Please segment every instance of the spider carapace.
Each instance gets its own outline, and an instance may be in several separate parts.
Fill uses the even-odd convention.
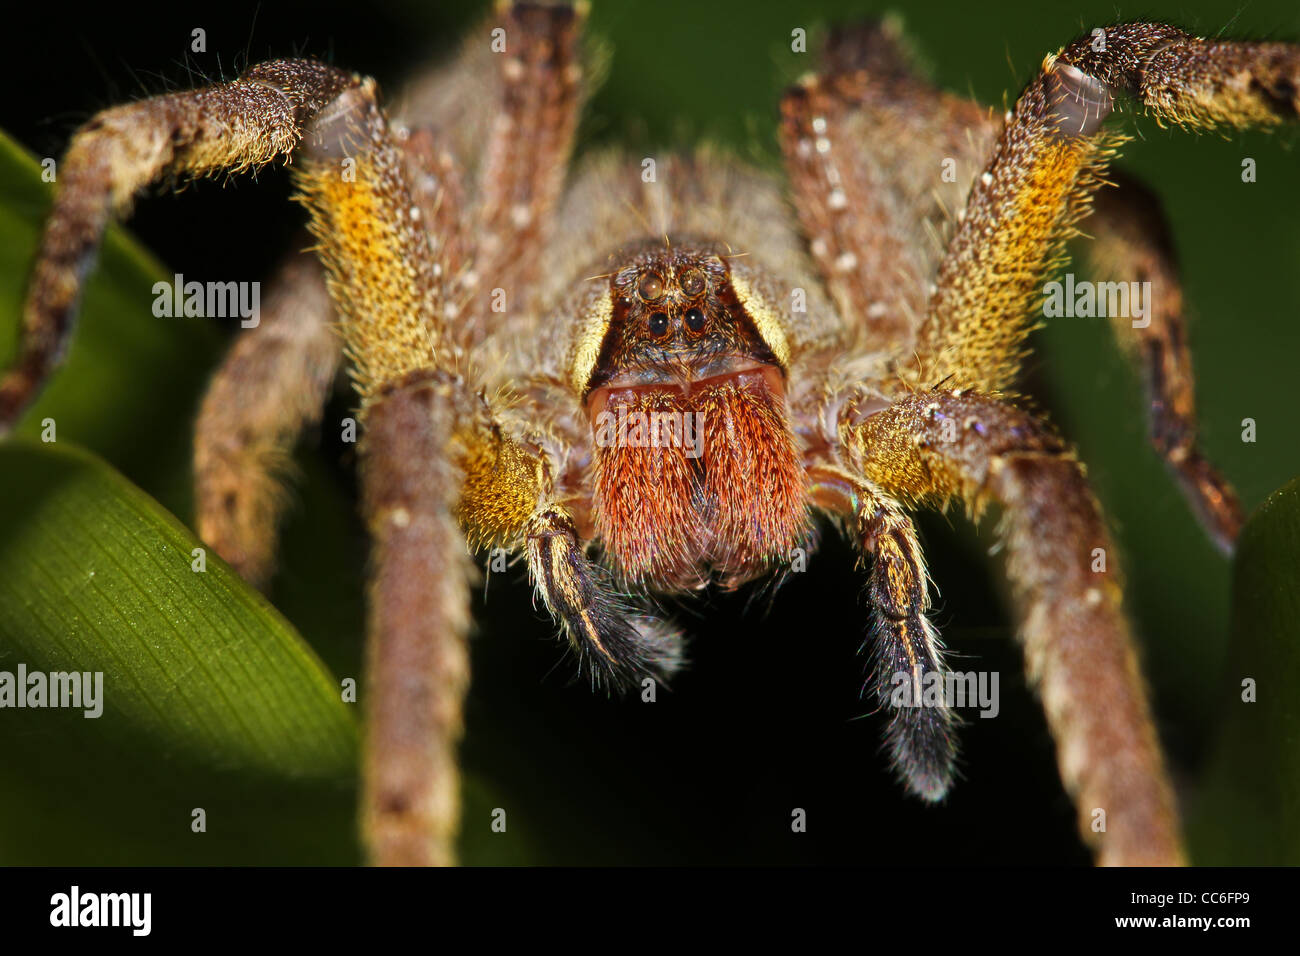
[[[1067,237],[1086,231],[1086,266],[1106,281],[1150,284],[1144,320],[1111,323],[1148,381],[1152,441],[1217,543],[1230,551],[1242,519],[1233,491],[1198,449],[1190,360],[1173,249],[1154,195],[1108,166],[1125,137],[1107,119],[1125,101],[1185,129],[1268,127],[1295,119],[1300,101],[1300,49],[1290,44],[1199,38],[1159,22],[1104,25],[1049,56],[1005,115],[940,90],[918,76],[892,22],[831,29],[815,69],[784,94],[779,115],[783,178],[708,148],[686,155],[591,152],[570,163],[584,87],[580,8],[506,2],[449,65],[420,77],[386,110],[373,80],[309,59],[274,60],[250,67],[236,80],[105,109],[77,132],[60,164],[57,193],[27,290],[21,355],[0,382],[0,430],[13,424],[64,353],[82,281],[110,216],[124,216],[145,186],[291,160],[316,247],[282,265],[258,326],[239,336],[204,399],[195,436],[197,532],[251,583],[268,580],[282,499],[273,470],[320,411],[345,359],[363,420],[362,506],[372,538],[362,824],[371,859],[381,863],[450,863],[460,814],[456,753],[468,680],[469,593],[477,574],[469,549],[521,554],[539,595],[594,680],[615,685],[662,679],[681,663],[682,636],[652,610],[651,597],[786,573],[810,546],[814,517],[829,517],[863,554],[871,612],[869,690],[886,714],[889,754],[908,790],[932,802],[948,792],[955,754],[953,704],[920,691],[948,673],[929,611],[926,565],[909,511],[961,501],[972,514],[997,506],[1018,631],[1083,835],[1103,863],[1173,863],[1183,860],[1175,803],[1147,702],[1106,525],[1075,454],[1014,392],[1026,344]]]

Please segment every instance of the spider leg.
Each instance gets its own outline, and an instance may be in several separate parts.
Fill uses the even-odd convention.
[[[374,98],[372,84],[352,86],[313,125],[297,179],[342,324],[366,428],[362,465],[366,513],[376,541],[372,572],[369,657],[372,663],[362,819],[372,858],[378,863],[449,862],[457,819],[453,754],[463,708],[467,585],[472,573],[463,542],[527,547],[534,580],[574,642],[613,662],[621,649],[663,658],[657,647],[672,638],[661,629],[612,613],[613,602],[552,500],[555,486],[545,437],[510,428],[466,361],[452,325],[450,284],[456,280],[441,264],[445,245],[424,231],[411,186],[412,171]],[[457,517],[465,533],[452,545],[449,530]]]
[[[1031,314],[1042,299],[1041,280],[1060,259],[1063,243],[1087,210],[1114,150],[1125,138],[1101,129],[1120,91],[1134,96],[1155,118],[1193,128],[1271,126],[1294,118],[1300,103],[1300,47],[1281,43],[1238,42],[1196,38],[1163,24],[1131,23],[1107,27],[1102,34],[1084,37],[1045,59],[1040,74],[1028,85],[1006,122],[993,157],[971,193],[963,219],[942,263],[925,322],[918,334],[915,365],[901,369],[915,388],[942,381],[993,391],[1009,386],[1019,369]]]
[[[441,375],[417,373],[379,392],[369,409],[363,445],[363,509],[372,538],[367,655],[367,713],[360,823],[370,861],[378,865],[448,865],[455,862],[455,838],[461,815],[456,745],[462,733],[464,696],[469,683],[469,585],[474,574],[454,514],[454,499],[462,477],[449,451],[455,438],[457,405],[454,385]]]
[[[586,6],[513,3],[501,10],[505,47],[502,55],[493,56],[497,113],[482,144],[475,204],[467,220],[475,240],[473,270],[466,276],[467,296],[462,334],[473,344],[496,334],[514,317],[526,315],[535,306],[538,273],[567,170],[583,96],[579,39]]]
[[[461,359],[445,314],[451,277],[440,267],[441,237],[427,233],[407,156],[376,101],[372,81],[353,84],[312,123],[296,178],[340,319],[364,425],[361,472],[364,513],[373,538],[367,647],[368,673],[361,816],[363,839],[372,862],[382,865],[448,864],[454,861],[454,841],[459,823],[459,782],[455,760],[468,678],[468,594],[474,571],[456,520],[457,503],[478,464],[467,451],[499,436],[484,432],[482,402],[475,397],[473,383],[457,369]],[[505,509],[519,502],[503,495]]]
[[[194,457],[197,533],[249,582],[264,589],[273,570],[277,528],[286,502],[281,476],[290,468],[293,446],[303,430],[317,423],[342,359],[342,342],[334,326],[337,321],[320,260],[312,253],[294,253],[276,272],[258,326],[240,332],[208,386],[196,424]],[[452,156],[439,148],[433,131],[419,127],[398,140],[405,159],[413,198],[430,235],[436,237],[440,265],[448,275],[458,275],[467,255],[460,217],[465,209],[459,167]]]
[[[926,615],[929,605],[926,568],[915,528],[897,503],[879,496],[868,514],[859,512],[860,537],[871,543],[872,565],[868,592],[874,609],[873,682],[878,704],[893,711],[886,733],[893,767],[911,790],[922,798],[933,802],[944,798],[951,783],[956,755],[956,739],[953,731],[956,718],[943,695],[929,703],[925,689],[929,680],[947,674],[938,634]]]
[[[457,321],[457,339],[488,361],[494,348],[513,351],[519,336],[537,334],[526,324],[537,304],[538,275],[565,176],[584,91],[579,37],[586,10],[581,6],[514,3],[498,12],[505,31],[505,55],[492,57],[491,70],[479,70],[499,101],[497,117],[475,142],[461,146],[480,157],[475,203],[466,211],[467,233],[473,236],[470,268],[461,274],[463,307]],[[588,559],[571,513],[557,501],[557,460],[565,455],[563,438],[553,429],[539,443],[503,437],[503,425],[493,418],[468,445],[479,465],[470,469],[459,512],[475,546],[502,545],[524,552],[537,594],[560,626],[592,682],[617,689],[642,679],[665,680],[681,663],[681,636],[619,595],[603,570]],[[492,301],[496,291],[504,293],[504,308],[496,311]],[[518,503],[504,512],[498,503],[505,498]],[[533,420],[546,420],[546,412],[539,408]],[[443,103],[439,97],[424,96],[426,103]]]
[[[110,214],[124,214],[138,190],[160,177],[184,177],[244,169],[290,155],[304,138],[309,142],[298,178],[330,277],[329,286],[355,365],[363,419],[376,422],[375,435],[367,434],[363,459],[365,508],[376,537],[368,649],[372,669],[367,694],[367,743],[362,816],[367,846],[376,862],[447,862],[452,856],[458,789],[453,754],[463,702],[469,566],[448,500],[460,490],[444,417],[460,410],[444,403],[423,417],[418,413],[427,394],[407,381],[439,363],[455,363],[438,307],[445,293],[433,260],[437,244],[420,228],[403,155],[375,102],[375,83],[311,61],[273,61],[252,67],[237,81],[106,110],[81,129],[68,150],[53,213],[46,228],[26,305],[25,336],[18,363],[0,384],[0,423],[11,423],[53,367],[68,336],[81,280]]]
[[[1054,739],[1063,783],[1075,802],[1081,831],[1102,864],[1169,864],[1183,861],[1175,805],[1138,666],[1135,647],[1123,611],[1112,546],[1081,466],[1067,446],[1031,415],[994,398],[964,391],[935,389],[904,397],[882,411],[848,402],[840,420],[842,446],[853,469],[880,490],[910,505],[940,504],[959,497],[977,514],[988,502],[1001,505],[1003,537],[1028,673],[1037,686]]]
[[[871,558],[868,593],[874,615],[869,643],[871,666],[868,687],[881,708],[890,714],[885,741],[894,770],[909,791],[928,801],[942,800],[951,785],[957,750],[955,727],[957,720],[945,695],[926,694],[927,685],[948,673],[939,636],[927,615],[930,604],[924,556],[914,526],[899,502],[875,486],[825,463],[812,469],[812,494],[833,511],[849,519],[862,554]]]
[[[312,255],[299,252],[282,265],[271,286],[258,325],[238,335],[205,394],[195,428],[194,464],[196,496],[197,533],[254,586],[265,587],[273,569],[276,531],[286,499],[279,478],[290,466],[293,445],[303,429],[316,424],[341,360],[341,345],[331,325],[334,314],[319,261]]]
[[[1142,372],[1148,393],[1150,440],[1179,480],[1192,507],[1221,550],[1230,554],[1244,519],[1234,489],[1198,448],[1191,354],[1187,342],[1183,300],[1173,242],[1158,198],[1141,183],[1124,175],[1113,175],[1119,189],[1100,189],[1085,227],[1093,239],[1084,246],[1096,274],[1109,280],[1150,282],[1145,320],[1133,320],[1127,315],[1111,316],[1117,340]]]
[[[586,670],[593,684],[619,690],[647,679],[664,682],[683,664],[682,636],[669,626],[632,606],[615,591],[605,572],[587,558],[570,514],[556,504],[540,509],[529,518],[525,530],[528,565],[535,588],[555,620],[561,624],[579,660],[580,671]]]
[[[914,74],[893,20],[839,27],[828,36],[818,73],[804,77],[782,97],[781,141],[796,208],[814,260],[837,305],[869,348],[908,350],[925,313],[928,285],[942,252],[952,215],[957,211],[991,147],[996,128],[987,108],[938,90]]]
[[[197,90],[154,97],[100,112],[78,131],[61,163],[55,203],[45,227],[27,292],[18,358],[0,379],[0,435],[9,430],[62,358],[70,335],[83,278],[89,269],[110,216],[125,216],[140,190],[163,177],[181,179],[249,169],[289,155],[299,142],[306,124],[355,80],[349,74],[310,60],[276,60],[253,66],[237,80]]]

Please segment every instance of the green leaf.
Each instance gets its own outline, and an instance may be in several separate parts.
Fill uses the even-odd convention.
[[[1300,862],[1300,709],[1295,705],[1300,693],[1300,478],[1271,495],[1250,518],[1239,540],[1233,581],[1233,641],[1227,669],[1218,683],[1218,699],[1212,703],[1222,716],[1220,740],[1187,828],[1195,862],[1207,864],[1295,865]],[[1253,682],[1255,702],[1244,701],[1246,680]]]
[[[161,266],[118,227],[109,226],[98,260],[88,276],[76,329],[66,360],[15,430],[18,435],[39,436],[43,419],[54,419],[59,439],[75,441],[109,460],[158,497],[174,513],[187,514],[190,508],[189,435],[201,390],[215,361],[221,337],[208,319],[157,317],[152,314],[153,284],[168,277]],[[0,367],[7,367],[16,355],[23,297],[44,220],[52,203],[53,185],[42,182],[39,163],[10,138],[0,132]]]
[[[288,624],[209,552],[207,575],[194,574],[181,558],[200,543],[139,490],[89,456],[19,443],[0,447],[0,472],[15,494],[0,504],[0,671],[24,663],[31,671],[90,667],[87,653],[119,657],[111,663],[151,669],[158,684],[140,684],[134,697],[112,694],[106,716],[93,721],[65,711],[1,711],[0,758],[9,772],[0,778],[0,862],[38,864],[248,863],[357,863],[355,727],[338,727],[338,687]],[[167,278],[165,270],[121,228],[111,225],[87,283],[69,355],[18,427],[18,436],[39,437],[44,418],[55,419],[58,449],[80,444],[101,455],[178,515],[190,512],[190,452],[194,412],[217,357],[221,336],[205,320],[155,318],[151,309],[153,283]],[[346,490],[318,457],[306,454],[281,543],[282,562],[271,595],[338,675],[360,680],[364,536]],[[15,355],[25,286],[53,193],[34,158],[0,132],[0,363]],[[484,826],[464,828],[460,859],[470,864],[531,862],[535,855],[525,816],[512,812],[509,840]],[[182,632],[202,619],[188,614],[213,615],[234,630],[250,614],[277,659],[253,664],[244,645],[222,643],[233,631],[207,630],[198,642]],[[115,547],[137,548],[123,526],[77,520],[140,514],[150,534],[165,526],[170,541],[136,551],[152,560],[145,568],[105,561]],[[485,821],[505,801],[487,777],[465,774],[466,818]],[[280,707],[273,719],[245,706],[247,693]],[[207,833],[191,833],[191,812],[201,806],[209,816]],[[93,528],[106,542],[99,550],[71,533]],[[176,574],[185,585],[221,585],[196,595],[177,587]],[[241,613],[222,614],[225,599],[243,607]],[[328,708],[320,697],[322,673],[329,685]],[[99,631],[90,637],[81,625],[93,618]],[[177,563],[163,576],[162,553]],[[13,715],[43,716],[22,726]],[[261,678],[267,667],[279,676],[270,683]],[[108,565],[126,578],[105,577]]]
[[[209,550],[204,572],[192,569],[198,541],[179,522],[100,460],[78,449],[16,441],[0,445],[0,467],[7,493],[0,507],[0,670],[103,672],[103,716],[88,719],[80,709],[4,709],[0,758],[7,769],[0,793],[0,850],[6,863],[348,862],[356,857],[353,825],[357,738],[355,719],[335,680],[288,622]],[[191,832],[194,809],[205,810],[207,832]]]
[[[333,743],[317,734],[303,738],[309,749],[297,750],[295,724],[281,720],[282,737],[253,722],[260,736],[214,740],[219,724],[202,722],[187,699],[189,690],[209,698],[203,686],[180,688],[213,673],[207,665],[193,666],[168,696],[146,707],[147,698],[136,699],[134,712],[152,713],[152,722],[54,716],[46,734],[6,719],[2,743],[7,774],[0,778],[0,861],[35,863],[355,862],[355,728]],[[81,444],[107,459],[176,514],[190,513],[190,438],[199,398],[217,358],[221,335],[206,319],[159,319],[152,314],[153,284],[167,277],[162,267],[121,229],[110,225],[97,262],[88,275],[77,325],[66,360],[20,423],[18,436],[39,436],[45,419],[54,419],[59,447]],[[53,193],[35,159],[0,132],[0,362],[7,363],[16,352],[25,286]],[[354,660],[360,631],[345,592],[335,588],[308,601],[295,591],[287,609],[316,608],[309,632],[333,651],[331,658]],[[130,642],[139,633],[168,634],[174,630],[177,598],[166,580],[141,579],[152,600],[118,608],[115,624],[102,617],[104,636]],[[339,573],[319,573],[341,564],[353,541],[336,520],[327,544],[314,526],[310,547],[295,540],[293,550],[311,556],[298,569],[299,579],[336,582]],[[55,654],[80,632],[66,633],[67,618],[27,608],[28,618],[15,631],[41,655]],[[5,499],[0,551],[22,568],[22,547],[38,552],[65,545],[60,532],[47,539],[24,521],[25,542],[11,540],[10,523],[24,513],[13,499]],[[310,656],[295,633],[254,594],[232,578],[234,591],[275,622],[271,632]],[[94,510],[102,485],[73,482],[67,490],[88,495],[79,507]],[[213,818],[206,834],[190,836],[190,812],[200,806]],[[113,487],[160,515],[156,504],[112,474]],[[318,478],[309,490],[337,505],[338,491]],[[49,589],[86,587],[90,579],[48,578]],[[6,493],[25,479],[7,464],[1,469]],[[14,659],[16,644],[0,643],[0,669]],[[5,575],[10,586],[26,594],[32,582],[21,576]],[[6,616],[24,607],[6,600]],[[179,818],[173,800],[188,804]],[[191,663],[206,650],[195,645]]]

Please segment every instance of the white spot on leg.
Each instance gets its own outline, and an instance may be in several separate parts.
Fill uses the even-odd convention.
[[[1054,111],[1053,121],[1060,132],[1070,137],[1082,137],[1094,134],[1113,109],[1113,98],[1110,87],[1098,78],[1084,73],[1075,66],[1058,62],[1051,75],[1052,83],[1049,90]]]

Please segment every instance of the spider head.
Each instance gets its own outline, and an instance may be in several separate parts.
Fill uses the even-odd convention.
[[[743,296],[748,286],[741,282],[739,291],[725,256],[706,242],[673,247],[650,241],[622,251],[615,257],[621,267],[609,277],[609,309],[599,353],[585,385],[589,396],[611,388],[646,386],[675,386],[688,393],[695,383],[753,368],[769,368],[776,374],[769,376],[773,388],[782,389],[785,366],[783,334],[774,348],[747,310]]]
[[[700,242],[665,244],[649,242],[619,252],[599,319],[599,346],[589,349],[590,372],[583,377],[586,408],[593,429],[597,530],[616,569],[629,582],[669,591],[703,587],[716,571],[725,586],[733,586],[779,565],[807,534],[805,481],[784,405],[788,356],[783,323],[756,293],[752,273],[734,269],[718,246]]]

